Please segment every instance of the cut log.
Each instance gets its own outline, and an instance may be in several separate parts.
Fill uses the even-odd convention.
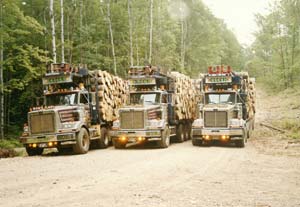
[[[260,125],[271,129],[274,130],[278,131],[282,133],[286,133],[286,131],[282,129],[275,127],[269,124],[264,123],[260,123]]]

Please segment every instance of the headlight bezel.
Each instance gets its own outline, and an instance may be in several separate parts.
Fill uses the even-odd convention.
[[[194,120],[193,124],[192,125],[193,128],[203,128],[204,126],[204,120],[201,118]]]

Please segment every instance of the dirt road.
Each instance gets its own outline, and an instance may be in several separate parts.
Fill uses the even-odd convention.
[[[272,152],[278,152],[276,147],[272,151],[262,150],[261,141],[257,136],[268,133],[257,125],[257,131],[244,149],[223,146],[201,147],[193,147],[190,141],[180,144],[173,144],[167,149],[133,148],[122,150],[116,150],[111,148],[104,150],[94,150],[85,155],[72,155],[58,156],[51,154],[35,157],[24,157],[5,159],[0,159],[0,206],[27,206],[114,206],[165,206],[169,207],[204,206],[238,206],[245,207],[249,206],[262,207],[293,207],[300,206],[300,156]],[[260,111],[258,120],[263,121],[264,114]],[[263,108],[264,103],[260,102],[259,107]],[[273,140],[277,138],[270,137],[265,140]]]

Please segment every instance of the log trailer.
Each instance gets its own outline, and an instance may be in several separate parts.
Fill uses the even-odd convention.
[[[182,74],[162,73],[159,68],[155,67],[150,68],[147,66],[136,66],[129,69],[129,79],[128,77],[130,93],[128,103],[126,106],[119,109],[119,119],[113,122],[113,129],[111,133],[114,146],[120,149],[125,148],[128,143],[143,143],[152,141],[156,142],[160,148],[167,148],[170,144],[170,137],[175,136],[177,137],[178,142],[182,142],[191,137],[191,127],[196,109],[194,111],[188,102],[194,100],[194,92],[190,86],[189,88],[189,78]]]
[[[208,74],[205,75],[203,81],[203,102],[198,105],[198,118],[193,122],[192,131],[192,142],[195,147],[204,144],[208,144],[215,140],[223,142],[234,142],[237,147],[244,147],[248,137],[249,138],[254,127],[255,113],[255,94],[253,81],[250,81],[249,76],[247,72],[232,72],[229,66],[217,66],[213,67],[209,67]]]
[[[109,131],[112,125],[112,121],[106,121],[101,118],[99,102],[97,81],[95,81],[95,73],[84,68],[72,67],[68,64],[51,64],[42,80],[44,95],[44,101],[43,105],[31,108],[27,118],[28,124],[24,125],[23,133],[20,139],[26,149],[29,156],[42,155],[44,148],[57,148],[59,152],[69,151],[71,149],[77,154],[83,154],[88,152],[91,142],[98,148],[104,148],[108,147],[110,142]]]

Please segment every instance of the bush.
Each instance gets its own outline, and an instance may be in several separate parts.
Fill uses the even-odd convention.
[[[22,147],[22,145],[19,141],[18,139],[2,139],[4,140],[0,140],[0,148],[7,149],[13,149],[18,147]]]
[[[0,158],[14,157],[17,156],[21,155],[21,154],[15,151],[14,148],[22,147],[22,145],[19,141],[18,139],[2,139],[4,140],[0,140]]]

